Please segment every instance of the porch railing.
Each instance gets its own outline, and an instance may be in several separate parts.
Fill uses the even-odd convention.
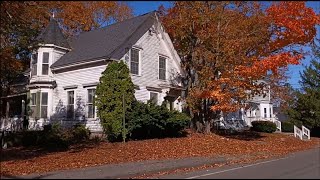
[[[281,121],[274,119],[273,118],[273,123],[275,123],[277,127],[277,130],[281,132],[282,128],[281,130]]]
[[[23,129],[23,118],[19,117],[14,117],[10,118],[1,118],[0,129],[0,131],[18,131]]]

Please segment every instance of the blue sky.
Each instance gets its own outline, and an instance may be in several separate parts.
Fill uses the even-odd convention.
[[[160,5],[162,5],[166,8],[172,7],[172,3],[168,1],[127,1],[127,4],[133,9],[134,13],[135,16],[139,15],[155,10],[157,10]],[[302,72],[305,66],[310,64],[311,57],[307,56],[304,60],[302,60],[300,65],[289,66],[288,74],[290,78],[288,80],[291,85],[295,88],[300,88],[299,82],[300,78],[299,72]],[[309,1],[305,4],[309,7],[313,8],[316,13],[320,13],[320,2],[313,1]],[[319,38],[320,40],[320,26],[317,26],[317,38]],[[306,47],[305,48],[306,50],[310,50],[310,48]]]

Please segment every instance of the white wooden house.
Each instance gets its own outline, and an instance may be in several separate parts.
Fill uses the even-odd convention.
[[[271,100],[271,93],[269,85],[265,85],[265,89],[263,94],[259,95],[256,95],[249,99],[245,102],[246,104],[249,108],[246,109],[242,108],[238,111],[230,113],[227,113],[223,118],[224,120],[229,122],[229,123],[233,121],[238,121],[242,122],[243,125],[248,126],[252,126],[251,122],[256,121],[269,121],[274,122],[277,126],[278,130],[282,131],[281,130],[281,123],[275,115],[273,111],[273,104]],[[267,82],[263,80],[260,80],[255,83],[263,83],[267,84]]]
[[[98,132],[102,130],[95,106],[92,104],[95,93],[95,89],[99,81],[101,74],[106,68],[109,62],[114,61],[125,61],[130,69],[132,80],[135,86],[135,96],[137,100],[145,102],[151,99],[160,105],[165,99],[169,109],[182,110],[182,103],[179,98],[182,90],[180,79],[182,72],[180,65],[180,59],[173,46],[172,42],[160,22],[156,12],[150,12],[106,27],[83,33],[70,41],[66,40],[61,31],[56,20],[52,19],[47,27],[39,37],[42,43],[38,50],[34,52],[31,63],[30,80],[28,85],[30,102],[31,114],[29,121],[29,128],[41,128],[45,124],[55,122],[59,122],[63,125],[68,126],[80,122],[84,124],[93,132]]]

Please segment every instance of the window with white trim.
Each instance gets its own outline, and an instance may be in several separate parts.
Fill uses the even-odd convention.
[[[30,104],[31,113],[31,117],[34,118],[36,117],[36,96],[37,98],[36,93],[31,93]]]
[[[267,118],[267,108],[264,108],[264,118]]]
[[[166,80],[166,58],[162,57],[163,56],[159,56],[159,79],[164,80]]]
[[[39,117],[43,118],[47,118],[48,102],[48,92],[42,92],[41,95],[41,111],[40,109],[41,114],[40,112],[41,116]]]
[[[150,92],[150,101],[155,104],[158,104],[158,93],[152,92]]]
[[[95,118],[95,103],[94,105],[95,101],[95,89],[88,89],[87,92],[88,90],[87,103],[87,117],[90,118]]]
[[[67,94],[67,99],[68,97],[67,102],[67,118],[74,118],[74,91],[68,91]]]
[[[133,48],[132,47],[130,54],[130,72],[133,74],[139,75],[139,69],[140,55],[139,57],[140,50]]]
[[[31,71],[31,76],[33,76],[37,75],[37,65],[38,57],[38,53],[35,53],[33,54],[32,55]]]
[[[49,54],[48,52],[44,52],[43,54],[42,61],[42,75],[48,75],[49,71]]]

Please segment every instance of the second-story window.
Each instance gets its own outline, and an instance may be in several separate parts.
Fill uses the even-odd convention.
[[[48,52],[44,52],[43,54],[42,65],[42,75],[48,75],[49,71],[49,54]]]
[[[133,74],[139,75],[139,50],[137,49],[132,48],[131,50],[130,57],[130,72]]]
[[[166,58],[159,56],[159,79],[164,80],[166,80]]]
[[[32,54],[32,58],[31,63],[32,61],[31,66],[31,76],[33,76],[37,75],[37,66],[38,54],[36,53],[34,54]]]

